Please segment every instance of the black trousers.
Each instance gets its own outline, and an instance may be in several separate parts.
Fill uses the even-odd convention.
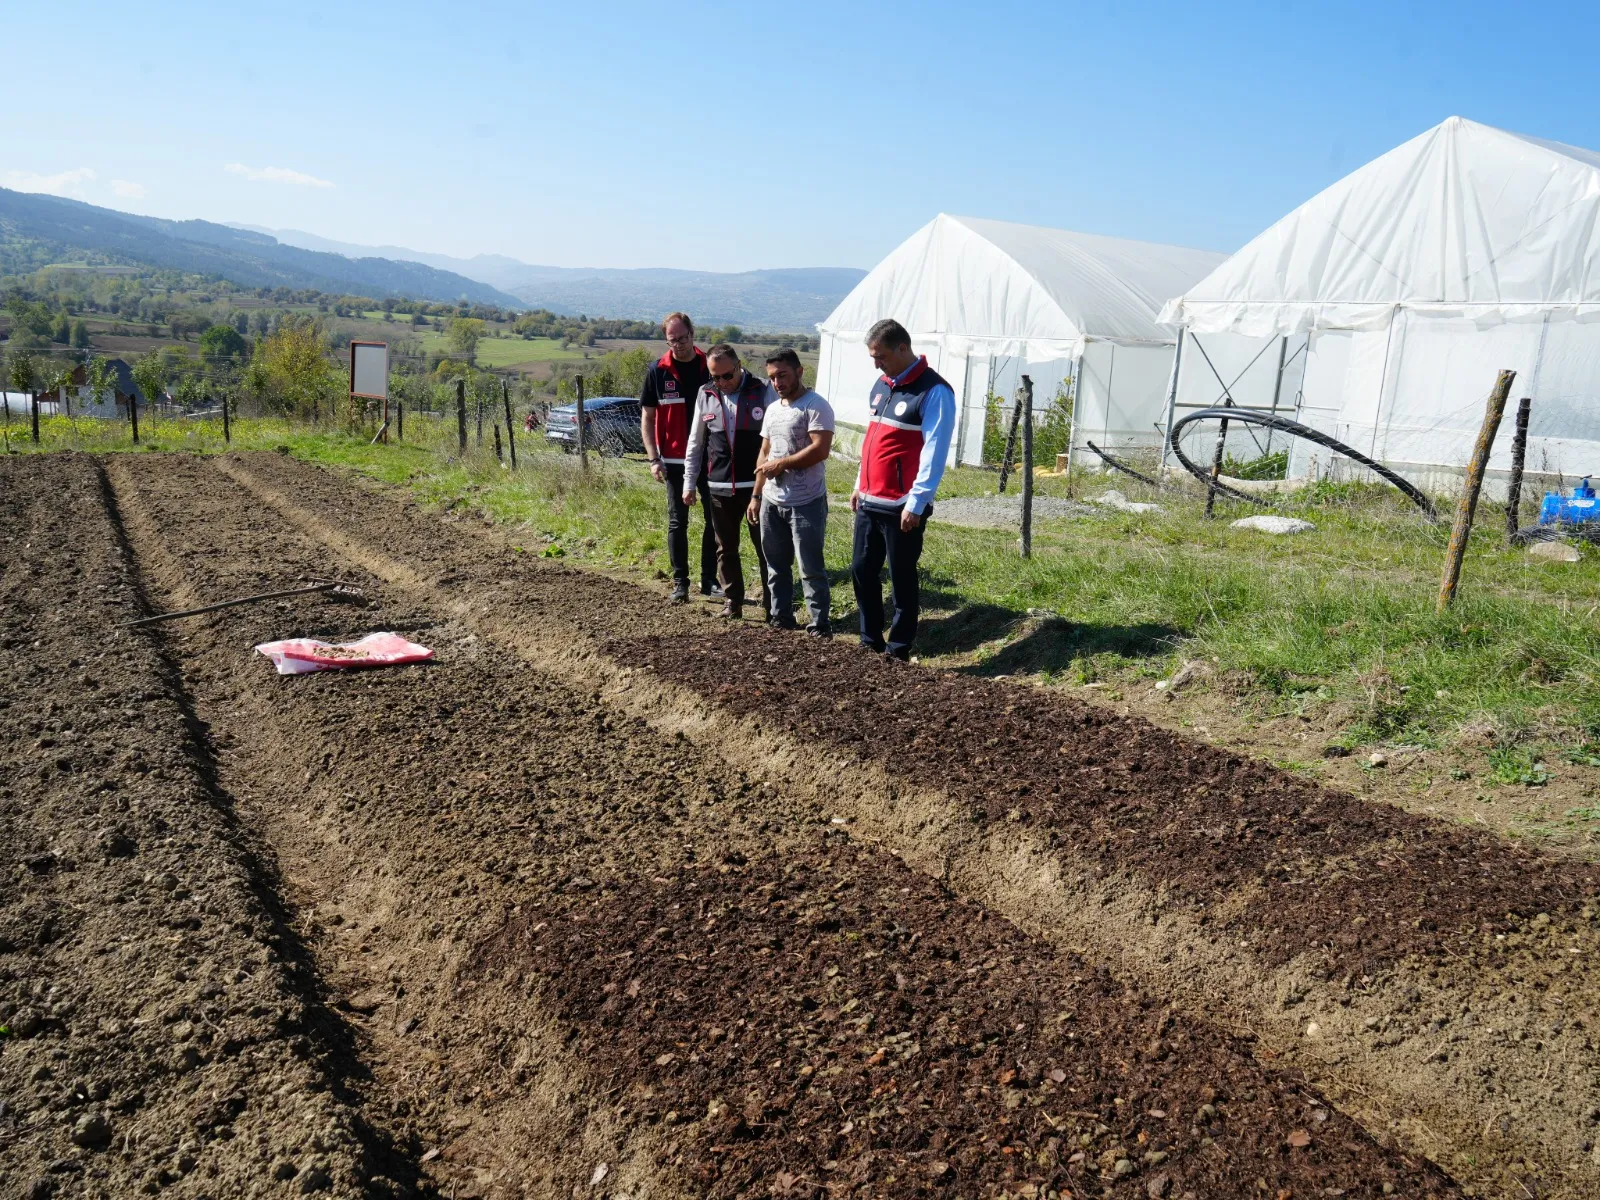
[[[855,515],[851,576],[860,619],[860,640],[864,646],[907,658],[917,630],[920,602],[918,565],[923,546],[925,525],[932,511],[931,505],[909,533],[900,529],[901,510],[878,511],[861,504]],[[883,632],[885,616],[880,572],[887,561],[894,610],[886,644]]]
[[[683,464],[663,464],[667,494],[667,527],[669,560],[674,581],[688,586],[690,580],[688,546],[689,507],[682,500],[684,469]],[[702,589],[708,590],[717,580],[717,544],[711,517],[711,495],[703,475],[696,488],[705,519],[700,546],[700,580]]]
[[[725,596],[741,605],[746,597],[740,549],[741,527],[747,534],[755,551],[761,583],[762,606],[764,614],[769,611],[766,563],[762,549],[760,525],[748,520],[749,491],[739,491],[732,495],[711,495],[709,514],[715,528],[720,557],[722,580]]]

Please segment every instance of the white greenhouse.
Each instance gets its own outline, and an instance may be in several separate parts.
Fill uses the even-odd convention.
[[[1428,487],[1447,490],[1458,479],[1482,420],[1485,400],[1500,367],[1518,371],[1512,398],[1532,397],[1527,466],[1529,473],[1569,477],[1600,471],[1600,154],[1453,118],[1356,170],[1279,221],[1164,308],[1161,320],[1186,332],[1173,398],[1178,410],[1216,402],[1239,372],[1234,401],[1254,408],[1279,407]],[[1289,464],[1290,475],[1318,474],[1331,466],[1328,451],[1297,440]],[[1510,442],[1508,419],[1490,461],[1490,486],[1503,492]]]
[[[1156,323],[1161,302],[1185,290],[1226,259],[1217,253],[1003,222],[940,215],[905,241],[869,273],[818,327],[822,336],[816,388],[831,402],[841,421],[865,424],[869,392],[877,376],[863,338],[877,320],[892,316],[907,328],[916,350],[953,385],[960,417],[951,457],[966,463],[981,462],[987,397],[994,394],[1010,401],[1025,373],[1033,380],[1036,410],[1046,407],[1062,389],[1076,392],[1073,450],[1090,440],[1109,451],[1160,445],[1173,362],[1174,332]]]

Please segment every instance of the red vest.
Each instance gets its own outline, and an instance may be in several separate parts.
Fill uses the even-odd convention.
[[[699,390],[709,379],[709,368],[704,354],[697,346],[692,362],[679,363],[669,351],[648,369],[645,392],[655,400],[654,430],[658,452],[666,463],[682,464],[686,453],[690,411]]]
[[[863,502],[878,507],[898,507],[903,505],[918,473],[924,441],[923,424],[927,394],[936,386],[949,384],[927,366],[926,357],[921,357],[898,385],[885,375],[873,387],[870,400],[871,416],[863,442],[861,454],[861,497]]]

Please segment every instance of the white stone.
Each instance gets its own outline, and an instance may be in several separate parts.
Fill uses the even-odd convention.
[[[1276,535],[1295,534],[1311,531],[1316,528],[1314,524],[1308,521],[1283,516],[1262,514],[1239,519],[1231,522],[1232,528],[1249,529]]]
[[[1577,547],[1563,541],[1543,541],[1533,543],[1527,550],[1528,557],[1544,561],[1570,563],[1580,561],[1581,556]]]
[[[1122,511],[1134,513],[1161,512],[1160,506],[1152,503],[1132,502],[1118,489],[1109,489],[1100,496],[1091,500],[1092,503]]]

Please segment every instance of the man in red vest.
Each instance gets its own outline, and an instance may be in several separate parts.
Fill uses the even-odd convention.
[[[933,511],[932,502],[946,465],[956,418],[954,393],[950,385],[913,352],[909,334],[896,320],[878,321],[867,333],[867,348],[882,375],[870,393],[871,414],[863,442],[857,484],[850,501],[855,517],[851,578],[860,614],[861,644],[894,659],[907,660],[917,628],[920,600],[918,569],[925,526]],[[887,560],[894,611],[886,642],[883,633],[885,615],[880,574]]]
[[[702,594],[717,595],[717,545],[710,518],[711,508],[704,478],[684,480],[684,467],[689,429],[689,413],[698,394],[710,378],[706,357],[694,344],[694,326],[687,314],[675,311],[663,320],[663,330],[669,351],[647,368],[641,394],[641,437],[654,479],[666,483],[668,556],[673,577],[672,602],[685,604],[689,596],[688,530],[689,510],[682,497],[686,490],[692,495],[697,489],[705,504],[706,521],[701,538],[700,569]]]

